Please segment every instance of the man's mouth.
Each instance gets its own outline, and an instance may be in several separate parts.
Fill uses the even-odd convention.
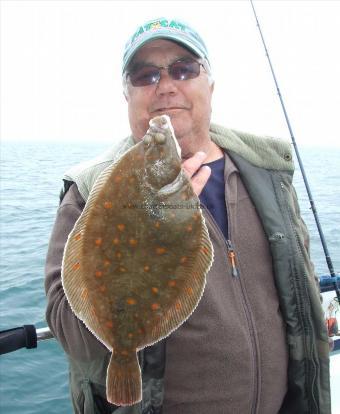
[[[158,108],[152,111],[152,113],[165,113],[174,111],[183,110],[187,108],[181,107],[166,107],[164,108]]]

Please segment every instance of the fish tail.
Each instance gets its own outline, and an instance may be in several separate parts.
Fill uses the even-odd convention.
[[[106,383],[107,387],[107,398],[109,402],[118,405],[132,405],[142,400],[142,390],[141,373],[136,352],[134,357],[128,362],[123,364],[115,358],[114,352],[113,352],[108,366]]]

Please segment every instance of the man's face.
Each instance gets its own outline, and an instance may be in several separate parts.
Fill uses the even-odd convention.
[[[149,126],[149,120],[154,117],[163,114],[169,115],[177,138],[184,152],[192,153],[200,148],[194,148],[209,137],[209,130],[211,110],[211,99],[214,85],[209,84],[209,77],[201,65],[200,74],[197,78],[185,80],[172,80],[166,69],[161,71],[161,77],[158,83],[140,87],[132,86],[128,77],[126,95],[131,131],[135,138],[139,140],[144,136]],[[159,39],[148,43],[137,52],[130,65],[130,68],[137,64],[151,64],[157,66],[166,67],[179,59],[191,57],[197,60],[188,50],[171,41]]]

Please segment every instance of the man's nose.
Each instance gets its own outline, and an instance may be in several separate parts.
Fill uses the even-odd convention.
[[[176,81],[173,80],[169,74],[167,69],[166,68],[162,68],[160,74],[160,78],[157,84],[156,90],[156,94],[162,95],[163,94],[175,94],[177,90]]]

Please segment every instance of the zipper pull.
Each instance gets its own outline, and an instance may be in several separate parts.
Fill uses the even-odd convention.
[[[239,273],[236,264],[236,255],[234,250],[232,246],[232,244],[230,240],[226,240],[228,255],[229,260],[232,268],[232,276],[234,277],[238,277],[239,275]]]

